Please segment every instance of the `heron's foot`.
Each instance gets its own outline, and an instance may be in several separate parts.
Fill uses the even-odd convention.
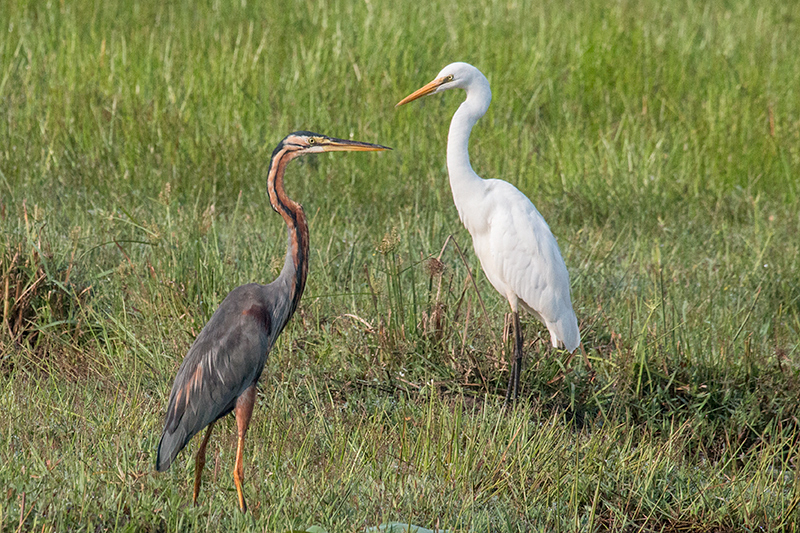
[[[196,455],[195,460],[195,476],[193,494],[193,503],[196,507],[200,490],[202,473],[204,467],[206,462],[206,448],[208,443],[215,423],[213,422],[207,426],[207,430]]]
[[[239,507],[242,513],[247,513],[247,507],[243,491],[243,467],[241,459],[241,455],[237,454],[237,460],[234,469],[234,479],[237,492]],[[241,442],[244,439],[240,439]]]
[[[240,510],[243,514],[247,512],[247,507],[246,503],[244,499],[243,493],[239,492],[238,496],[239,502],[239,506]]]
[[[242,513],[246,513],[247,507],[243,491],[243,453],[242,453],[244,442],[244,438],[241,434],[238,439],[236,460],[234,468],[234,480],[237,492],[239,507]]]

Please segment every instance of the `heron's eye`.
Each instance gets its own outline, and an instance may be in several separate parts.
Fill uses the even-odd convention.
[[[316,139],[312,137],[308,139],[308,143],[313,145],[314,144],[316,143]]]

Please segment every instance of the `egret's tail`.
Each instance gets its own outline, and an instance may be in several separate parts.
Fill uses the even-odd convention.
[[[563,318],[554,323],[547,323],[546,325],[550,333],[553,346],[557,348],[561,345],[570,353],[574,352],[580,345],[580,333],[576,317],[573,313],[571,316]]]

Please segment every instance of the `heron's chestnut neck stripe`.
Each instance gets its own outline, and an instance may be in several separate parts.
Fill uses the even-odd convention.
[[[288,229],[290,242],[290,248],[288,252],[291,256],[293,265],[296,271],[295,284],[290,305],[289,318],[293,314],[304,290],[308,268],[309,234],[307,222],[302,206],[288,197],[285,192],[283,176],[287,164],[298,155],[298,147],[294,145],[283,145],[278,147],[273,154],[268,174],[267,186],[271,204],[274,210],[283,217]]]

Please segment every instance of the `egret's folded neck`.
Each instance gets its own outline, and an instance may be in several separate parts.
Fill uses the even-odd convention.
[[[467,89],[467,98],[460,106],[454,115],[449,129],[447,149],[447,164],[451,185],[454,190],[465,182],[480,179],[474,172],[471,167],[468,149],[471,130],[476,123],[486,112],[491,101],[491,91],[487,80],[484,78],[477,80]]]

